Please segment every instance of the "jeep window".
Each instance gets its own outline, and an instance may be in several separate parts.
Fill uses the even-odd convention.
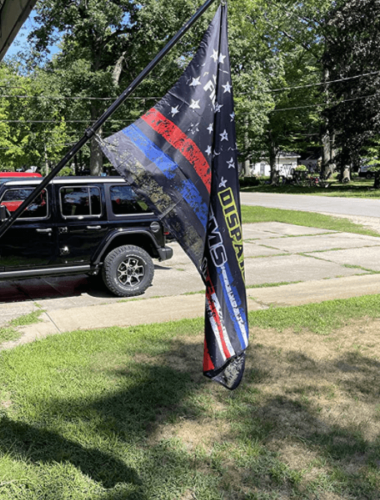
[[[19,188],[17,189],[7,189],[4,194],[1,200],[1,205],[4,205],[12,214],[33,191],[35,189],[29,188]],[[20,216],[20,218],[46,218],[48,214],[47,194],[46,190],[43,190],[34,201]]]
[[[101,197],[99,187],[64,187],[60,189],[60,198],[61,212],[64,217],[66,217],[100,216],[102,212],[101,207]]]
[[[138,214],[149,212],[148,207],[146,203],[138,199],[136,194],[130,186],[126,185],[111,186],[110,191],[110,197],[112,205],[112,210],[115,215],[119,215]]]

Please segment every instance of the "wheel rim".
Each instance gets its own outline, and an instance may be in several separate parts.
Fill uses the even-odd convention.
[[[135,257],[129,257],[119,264],[117,271],[117,278],[121,285],[125,287],[134,287],[140,284],[145,274],[145,267],[143,263],[139,258]]]

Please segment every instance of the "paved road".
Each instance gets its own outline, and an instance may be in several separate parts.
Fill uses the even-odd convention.
[[[245,205],[261,206],[265,207],[305,211],[346,215],[351,216],[380,217],[380,199],[341,198],[337,197],[311,196],[283,194],[263,193],[241,193],[241,202]]]

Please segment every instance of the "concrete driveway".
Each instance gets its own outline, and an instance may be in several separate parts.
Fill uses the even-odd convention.
[[[245,243],[246,283],[250,310],[264,308],[272,304],[292,305],[371,293],[380,293],[380,277],[375,273],[380,272],[380,238],[273,222],[242,225]],[[26,332],[36,332],[41,335],[77,329],[127,325],[202,316],[204,312],[204,286],[193,265],[177,243],[171,243],[175,254],[170,261],[156,264],[154,282],[144,295],[134,299],[123,299],[113,296],[97,281],[84,276],[53,278],[6,282],[0,282],[0,325],[6,324],[9,320],[40,308],[45,311],[42,316],[43,322],[25,328]],[[271,287],[259,287],[263,285],[285,283],[281,286]]]

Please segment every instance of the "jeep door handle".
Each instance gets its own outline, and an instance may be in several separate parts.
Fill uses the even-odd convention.
[[[45,229],[36,229],[36,232],[43,233],[50,233],[52,232],[52,228],[47,228]]]
[[[99,225],[97,226],[87,226],[86,225],[87,229],[92,230],[100,230],[101,228],[101,226]]]

